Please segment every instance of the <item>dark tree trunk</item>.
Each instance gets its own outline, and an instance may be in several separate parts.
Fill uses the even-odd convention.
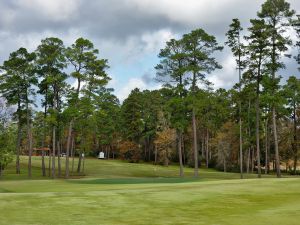
[[[43,132],[42,147],[45,148],[46,136],[46,125],[47,109],[47,99],[48,99],[47,95],[48,91],[47,92],[47,88],[46,86],[45,104],[44,109],[44,113],[43,128]],[[45,151],[42,151],[42,176],[44,176],[45,178],[46,174],[45,157]]]
[[[72,159],[72,167],[71,172],[73,176],[74,173],[74,168],[75,154],[75,140],[73,139],[75,139],[73,135],[71,139],[72,139],[71,151]]]
[[[54,179],[56,175],[55,172],[55,156],[56,152],[55,154],[56,148],[56,130],[55,126],[53,126],[52,131],[52,164],[51,177]]]
[[[254,148],[251,148],[251,172],[254,173]]]
[[[82,158],[82,154],[80,151],[79,156],[79,157],[77,169],[77,173],[80,173],[81,171],[81,166]]]
[[[293,146],[294,158],[294,162],[293,169],[295,176],[297,171],[298,155],[298,145],[297,128],[297,120],[296,116],[297,118],[296,111],[296,104],[294,101],[293,108],[293,124],[294,132],[293,130],[294,134],[293,136],[294,140]]]
[[[268,166],[269,168],[268,164],[269,166],[268,151],[269,153],[268,148],[269,148],[268,143],[268,119],[266,119],[265,130],[265,174],[268,174]]]
[[[183,167],[182,154],[182,133],[181,131],[177,131],[178,133],[178,153],[180,168],[180,177],[183,177],[184,175]]]
[[[208,145],[209,141],[209,132],[207,128],[206,133],[206,167],[209,168],[209,149]]]
[[[258,178],[261,178],[261,171],[260,152],[260,89],[261,71],[261,57],[259,58],[258,71],[257,77],[256,92],[256,142],[257,158],[257,162]]]
[[[272,113],[273,127],[274,143],[275,151],[276,167],[276,174],[279,179],[281,177],[280,164],[279,152],[278,143],[277,129],[276,118],[276,111],[274,105],[272,108]]]
[[[61,177],[61,149],[60,142],[58,139],[57,144],[57,150],[58,164],[58,177]]]
[[[21,141],[22,135],[21,131],[22,127],[21,122],[21,104],[19,100],[18,102],[18,108],[17,112],[18,118],[18,133],[17,137],[16,152],[16,173],[19,174],[20,174],[20,155]]]
[[[68,179],[69,177],[69,161],[70,151],[71,145],[72,133],[73,121],[72,119],[69,125],[68,131],[67,144],[66,155],[65,170],[65,178]]]
[[[193,106],[192,116],[192,120],[193,134],[193,141],[194,157],[194,177],[198,177],[199,176],[198,159],[198,155],[197,138],[197,130],[196,121],[195,110]]]
[[[31,125],[30,116],[29,107],[29,103],[28,96],[26,96],[26,115],[27,131],[27,135],[28,141],[27,139],[28,155],[28,177],[31,178],[32,174],[32,163],[31,165],[32,159],[32,142]]]
[[[248,155],[247,160],[247,174],[249,174],[250,165],[251,155],[251,149],[249,146],[248,151],[247,157]]]

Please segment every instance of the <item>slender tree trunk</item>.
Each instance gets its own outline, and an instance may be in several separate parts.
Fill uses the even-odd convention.
[[[193,140],[194,156],[194,166],[195,164],[194,173],[194,177],[198,177],[199,175],[198,160],[198,156],[197,139],[197,130],[196,121],[195,110],[193,106],[192,117],[193,134]]]
[[[254,172],[254,148],[251,148],[251,171],[253,175]]]
[[[261,171],[260,154],[260,134],[259,130],[260,126],[260,121],[259,123],[260,118],[259,101],[259,95],[257,95],[256,104],[256,140],[257,156],[257,166],[258,174],[258,178],[261,178]]]
[[[274,143],[275,151],[276,167],[276,174],[279,179],[281,177],[280,164],[279,152],[278,143],[277,129],[276,118],[276,111],[274,105],[272,108],[272,115],[273,127]]]
[[[45,148],[46,136],[46,125],[47,109],[47,98],[48,100],[47,94],[48,90],[47,92],[47,88],[46,86],[45,104],[44,109],[44,113],[43,128],[43,132],[42,147]],[[45,157],[45,151],[42,151],[42,176],[44,177],[46,176],[46,172]]]
[[[16,152],[16,173],[19,174],[20,174],[20,156],[21,140],[22,136],[21,129],[22,129],[21,124],[21,105],[19,100],[18,102],[18,108],[17,112],[18,116],[18,133],[17,137]]]
[[[273,126],[274,146],[275,150],[276,168],[276,174],[279,179],[281,177],[280,166],[279,150],[278,143],[277,129],[276,116],[276,109],[274,103],[272,105],[272,118]],[[277,47],[276,40],[277,31],[276,24],[277,23],[274,19],[272,25],[273,30],[272,39],[272,53],[271,57],[272,61],[272,68],[271,66],[272,72],[272,80],[275,81],[276,77],[275,72],[276,74],[277,69],[276,68],[276,51]],[[273,92],[274,95],[276,92],[276,87],[274,87]]]
[[[52,153],[51,149],[50,149],[48,157],[48,175],[50,178],[51,174],[51,161]]]
[[[82,156],[82,171],[84,174],[85,168],[85,149],[84,152]],[[109,155],[108,156],[109,158]]]
[[[185,150],[184,137],[184,135],[182,135],[182,149],[183,161],[183,165],[186,165],[186,161]]]
[[[146,139],[145,137],[144,144],[144,161],[146,161],[147,153],[146,155],[147,150],[147,146]]]
[[[69,159],[71,144],[72,134],[73,120],[71,120],[71,123],[70,121],[68,131],[67,144],[66,155],[65,170],[65,178],[68,179],[69,177]]]
[[[56,148],[56,130],[55,126],[53,126],[52,131],[52,164],[51,177],[54,179],[56,175],[55,172],[55,156],[56,152],[55,154]]]
[[[298,155],[298,146],[297,129],[297,120],[296,116],[297,118],[296,111],[296,104],[294,101],[293,112],[293,120],[294,136],[293,134],[294,141],[293,145],[294,151],[293,150],[294,154],[294,161],[293,170],[295,176],[297,171]]]
[[[79,157],[77,169],[77,173],[80,173],[81,171],[81,166],[82,158],[82,154],[80,151],[79,156]]]
[[[206,167],[209,168],[209,132],[207,128],[206,133]]]
[[[182,154],[182,131],[178,130],[177,133],[178,131],[178,154],[179,158],[180,170],[180,177],[183,177],[184,175],[183,167]]]
[[[261,71],[261,67],[260,69],[261,63],[261,58],[260,56],[259,63],[258,72],[257,76],[256,97],[256,138],[257,162],[258,178],[261,178],[261,170],[260,153],[260,87]]]
[[[265,174],[268,174],[268,166],[269,162],[268,155],[268,118],[266,119],[265,130]]]
[[[149,135],[147,139],[148,145],[148,160],[150,163],[151,159],[151,148],[150,137]]]
[[[243,145],[242,122],[242,112],[241,114],[242,108],[242,103],[240,99],[239,100],[239,138],[240,162],[240,178],[243,179]],[[238,57],[239,75],[239,93],[241,93],[241,74],[242,70],[241,65],[241,51],[240,49]],[[240,34],[238,40],[238,44],[240,47]]]
[[[29,102],[27,94],[26,97],[26,113],[27,131],[27,138],[28,138],[27,142],[28,152],[28,177],[31,178],[32,174],[32,163],[31,165],[32,159],[32,141],[31,126],[30,117],[29,106]]]
[[[250,163],[251,157],[251,149],[249,146],[248,150],[248,154],[246,155],[248,155],[247,160],[247,174],[249,174]]]
[[[74,136],[72,136],[72,144],[71,148],[72,162],[72,167],[71,172],[73,176],[74,173],[74,166],[75,152],[75,143]]]
[[[61,149],[60,142],[58,139],[57,144],[57,150],[58,164],[58,177],[61,177]]]
[[[204,145],[205,147],[205,138],[203,134],[202,137],[201,150],[201,155],[203,160],[205,157],[205,152],[204,147],[205,149]]]

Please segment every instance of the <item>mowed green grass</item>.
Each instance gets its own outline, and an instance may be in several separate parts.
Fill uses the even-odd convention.
[[[287,178],[279,179],[267,177],[262,179],[255,179],[255,175],[248,176],[249,179],[240,180],[238,174],[222,173],[211,170],[201,169],[199,179],[192,178],[193,169],[185,169],[186,175],[184,179],[177,178],[178,170],[177,166],[164,167],[147,164],[132,164],[120,161],[106,160],[105,161],[88,159],[85,166],[85,178],[68,180],[59,179],[53,180],[45,179],[27,180],[26,175],[26,164],[24,160],[22,164],[24,173],[17,177],[11,173],[15,172],[12,165],[0,183],[0,224],[37,224],[65,224],[152,224],[232,224],[236,225],[253,224],[300,224],[300,180],[296,178]],[[40,158],[34,158],[34,175],[39,178],[39,170]]]

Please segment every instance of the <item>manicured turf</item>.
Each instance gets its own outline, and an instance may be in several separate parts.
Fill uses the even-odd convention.
[[[201,170],[199,179],[192,178],[192,169],[186,169],[187,177],[183,179],[177,178],[178,169],[175,165],[168,168],[146,164],[131,164],[119,161],[100,161],[91,159],[86,162],[85,172],[88,178],[67,180],[60,179],[52,180],[26,180],[26,173],[18,177],[11,175],[9,171],[13,172],[13,168],[5,172],[7,180],[0,181],[0,224],[40,224],[70,224],[74,225],[85,224],[91,225],[96,224],[216,224],[224,225],[229,224],[239,225],[252,224],[296,224],[300,223],[300,179],[294,178],[277,179],[268,177],[268,179],[250,179],[238,180],[239,174],[222,173],[211,170]],[[39,159],[35,157],[34,164],[36,177],[39,173]]]

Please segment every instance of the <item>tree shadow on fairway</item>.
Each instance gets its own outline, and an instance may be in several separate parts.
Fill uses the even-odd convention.
[[[68,182],[80,184],[153,184],[160,184],[167,183],[165,184],[172,183],[177,183],[196,182],[201,180],[198,178],[112,178],[110,179],[95,179],[75,180],[69,180]]]

